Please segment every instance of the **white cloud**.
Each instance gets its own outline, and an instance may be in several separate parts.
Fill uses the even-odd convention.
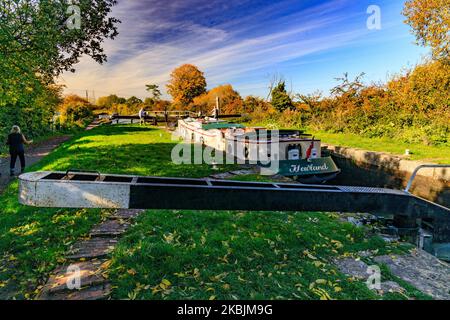
[[[106,42],[105,49],[110,61],[102,65],[95,64],[90,58],[84,57],[79,64],[75,74],[63,74],[60,82],[67,85],[67,92],[79,93],[86,89],[95,90],[97,96],[115,93],[125,96],[135,95],[141,97],[145,96],[145,83],[158,83],[163,90],[173,68],[184,63],[192,63],[198,65],[206,74],[209,85],[213,85],[229,82],[229,80],[247,76],[253,72],[264,69],[268,72],[277,64],[327,50],[347,45],[367,32],[363,27],[356,31],[346,29],[342,22],[344,18],[338,12],[348,1],[337,0],[271,21],[276,27],[273,32],[264,35],[265,23],[263,18],[282,9],[282,4],[276,3],[271,7],[249,16],[211,27],[206,27],[195,23],[170,19],[170,12],[159,17],[160,10],[176,11],[187,7],[184,1],[171,1],[163,3],[171,7],[162,7],[159,1],[150,1],[144,9],[140,1],[129,1],[121,2],[114,12],[123,22],[120,28],[121,35],[115,40]],[[261,85],[257,84],[259,92],[254,94],[261,94]],[[241,89],[247,89],[252,86],[245,86]],[[261,30],[254,30],[258,25]],[[348,14],[345,19],[352,18]],[[173,38],[171,33],[177,33]]]

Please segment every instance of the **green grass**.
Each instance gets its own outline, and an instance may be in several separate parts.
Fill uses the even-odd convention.
[[[46,281],[48,274],[56,265],[64,262],[64,252],[78,239],[86,236],[94,224],[99,222],[110,211],[104,210],[75,210],[41,209],[22,206],[18,203],[17,196],[18,182],[11,183],[0,197],[0,298],[33,298],[36,294],[35,290]],[[63,144],[55,151],[35,165],[27,169],[27,171],[47,170],[59,170],[63,171],[71,169],[97,170],[102,172],[130,174],[203,177],[213,173],[208,165],[188,165],[178,166],[171,163],[170,152],[176,142],[171,140],[170,134],[164,131],[134,126],[115,126],[113,127],[102,127],[76,135],[72,140]]]
[[[322,140],[323,143],[339,146],[357,148],[369,151],[384,152],[403,157],[405,159],[414,160],[442,164],[450,164],[450,144],[446,144],[437,146],[418,143],[408,143],[402,142],[396,139],[386,138],[371,138],[363,137],[359,135],[350,133],[332,133],[321,130],[313,130],[307,127],[306,132],[312,134],[317,138]],[[260,126],[264,127],[268,125],[262,123],[243,123],[248,126]],[[404,156],[406,149],[410,150],[410,156]]]
[[[353,255],[362,250],[377,249],[379,254],[402,252],[406,248],[401,244],[388,244],[365,230],[339,221],[337,215],[322,213],[242,212],[215,212],[150,210],[139,217],[136,224],[125,234],[112,254],[109,276],[113,286],[113,297],[119,299],[279,299],[283,298],[302,299],[380,299],[363,282],[343,276],[330,262],[332,258],[344,255]],[[65,262],[64,255],[71,244],[87,235],[90,229],[109,214],[109,210],[86,210],[42,209],[20,206],[17,200],[17,183],[12,183],[0,197],[0,297],[24,299],[33,298],[54,267]],[[82,169],[113,173],[168,176],[203,177],[214,172],[208,165],[176,165],[171,162],[170,153],[176,142],[171,140],[170,134],[162,130],[133,126],[106,126],[79,134],[28,170],[55,170]],[[405,295],[387,295],[387,299],[403,299],[417,296],[415,289],[410,287]],[[266,181],[250,174],[242,179]],[[235,167],[221,167],[222,172]]]
[[[411,155],[406,159],[415,160],[420,160],[426,162],[430,162],[444,164],[450,164],[450,146],[429,146],[422,144],[410,144],[387,138],[367,138],[354,134],[331,133],[322,131],[307,131],[310,133],[321,139],[325,143],[333,145],[343,146],[357,148],[371,151],[384,152],[400,156],[404,155],[406,149],[410,149]]]
[[[364,282],[344,276],[330,262],[333,257],[354,255],[361,250],[379,250],[378,255],[402,251],[400,246],[389,246],[377,236],[368,236],[364,230],[347,223],[340,223],[335,214],[314,213],[251,212],[173,211],[153,210],[142,215],[135,226],[122,239],[114,252],[110,272],[110,278],[114,286],[113,298],[120,299],[337,299],[381,299],[376,294],[368,289]],[[392,294],[385,298],[391,299],[405,299],[412,296],[417,298],[417,292],[410,290],[405,296]]]

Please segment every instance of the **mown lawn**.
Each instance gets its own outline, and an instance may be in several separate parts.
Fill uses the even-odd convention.
[[[346,299],[381,299],[361,281],[344,275],[331,263],[331,259],[338,256],[355,256],[362,250],[378,250],[377,254],[396,254],[406,249],[395,244],[389,246],[381,239],[375,236],[368,236],[364,230],[347,223],[339,222],[337,215],[322,213],[240,212],[157,211],[153,210],[142,215],[135,226],[122,239],[113,254],[110,270],[110,278],[114,286],[113,298],[120,299]],[[427,298],[423,294],[409,286],[405,294],[388,293],[382,298],[387,299]],[[383,272],[383,280],[398,280],[387,272]]]
[[[450,143],[434,146],[436,145],[427,145],[419,143],[407,143],[397,140],[399,139],[381,138],[371,138],[363,137],[359,135],[350,133],[332,133],[321,130],[314,130],[310,128],[306,128],[306,132],[313,135],[324,143],[337,146],[357,148],[370,151],[389,153],[395,155],[411,160],[418,160],[426,162],[442,164],[450,164]],[[242,123],[247,126],[256,126],[272,128],[278,127],[272,124],[260,123]],[[407,149],[411,151],[409,156],[405,156],[405,152]]]
[[[56,265],[64,262],[64,252],[78,239],[86,236],[93,225],[99,222],[105,215],[109,214],[109,210],[88,210],[42,209],[20,206],[17,199],[17,191],[18,185],[17,181],[9,185],[4,193],[0,195],[0,298],[33,298],[39,288],[46,280],[49,273]],[[171,162],[170,151],[176,142],[171,140],[171,135],[165,131],[135,126],[115,126],[113,127],[101,127],[91,131],[78,134],[70,141],[63,144],[55,151],[35,165],[27,169],[27,171],[80,169],[97,170],[102,172],[131,174],[202,177],[211,174],[211,169],[206,165],[193,165],[177,166]]]
[[[378,254],[391,253],[396,254],[407,248],[400,244],[387,244],[378,237],[369,235],[368,231],[339,221],[337,215],[324,213],[240,212],[216,212],[149,210],[138,218],[137,223],[125,234],[112,254],[109,275],[114,288],[112,298],[129,299],[267,299],[271,298],[314,299],[380,299],[363,282],[345,277],[330,263],[332,258],[344,255],[353,255],[362,250],[374,249]],[[55,266],[64,262],[64,253],[74,241],[86,236],[91,227],[109,214],[109,210],[83,210],[41,209],[20,206],[17,201],[17,183],[12,183],[0,198],[0,297],[24,299],[33,297]],[[28,170],[59,170],[76,169],[97,170],[102,172],[170,176],[201,177],[208,176],[212,171],[208,165],[174,165],[169,157],[176,142],[171,140],[170,134],[162,130],[132,126],[108,126],[81,133]],[[386,299],[427,298],[409,286],[405,294],[387,294]],[[394,279],[388,272],[383,272],[384,279]],[[247,176],[243,180],[254,180],[255,176]]]
[[[383,152],[401,156],[405,155],[405,150],[409,149],[411,154],[407,159],[414,160],[420,160],[426,162],[445,164],[450,164],[450,145],[434,146],[430,146],[422,144],[410,144],[387,138],[367,138],[354,134],[331,133],[322,131],[308,131],[324,142],[333,145],[357,148],[372,151]]]

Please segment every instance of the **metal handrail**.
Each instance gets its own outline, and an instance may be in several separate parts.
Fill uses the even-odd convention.
[[[404,191],[407,192],[409,192],[409,188],[410,189],[415,178],[418,172],[419,171],[424,168],[450,168],[450,164],[424,164],[426,165],[421,165],[416,168],[410,178],[406,188]]]

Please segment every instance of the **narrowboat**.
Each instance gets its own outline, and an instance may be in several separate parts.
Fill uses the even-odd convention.
[[[255,164],[260,168],[263,175],[273,175],[277,174],[292,178],[302,183],[311,184],[324,183],[336,177],[341,172],[330,156],[322,155],[321,141],[310,135],[298,130],[269,130],[262,127],[247,127],[241,124],[221,120],[216,118],[188,118],[178,121],[178,134],[183,140],[204,145],[223,152],[227,158],[232,158],[239,164]]]

